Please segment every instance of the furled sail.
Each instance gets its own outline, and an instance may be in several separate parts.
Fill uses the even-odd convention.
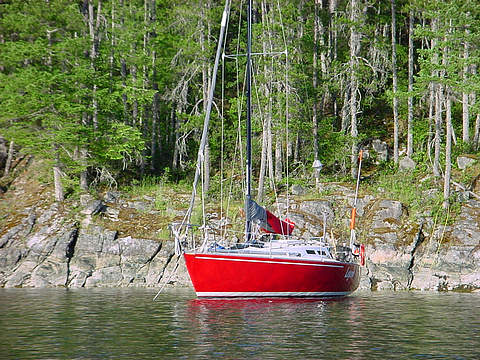
[[[281,220],[269,211],[252,200],[250,200],[249,211],[251,218],[251,220],[259,224],[261,229],[262,230],[268,233],[272,233],[286,235],[291,235],[293,231],[295,224],[291,221],[289,219]]]

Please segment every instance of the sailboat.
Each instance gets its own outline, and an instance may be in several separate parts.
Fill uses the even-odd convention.
[[[211,240],[206,232],[202,241],[197,244],[186,235],[187,231],[193,227],[182,223],[174,233],[176,247],[183,255],[192,284],[198,297],[331,297],[346,296],[356,290],[359,284],[361,267],[364,262],[364,246],[356,244],[354,225],[355,211],[352,211],[350,246],[334,246],[328,243],[326,231],[322,237],[301,238],[294,236],[294,224],[288,220],[281,220],[253,200],[251,194],[251,110],[252,0],[248,0],[247,17],[246,120],[246,162],[245,231],[243,241],[232,246],[223,246]],[[229,0],[227,0],[223,14],[214,70],[210,88],[206,120],[209,116],[215,81],[215,76],[221,54],[221,42],[223,38],[229,10]],[[204,125],[204,130],[198,156],[199,162],[202,157],[208,125]],[[198,163],[191,205],[187,213],[191,211],[200,169]],[[254,232],[254,228],[262,230]]]

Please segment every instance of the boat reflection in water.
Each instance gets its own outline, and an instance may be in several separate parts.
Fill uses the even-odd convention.
[[[281,298],[193,299],[188,302],[188,316],[191,320],[192,332],[197,337],[196,342],[218,352],[216,353],[251,355],[272,353],[277,357],[293,358],[294,355],[311,357],[321,355],[332,359],[336,356],[328,356],[327,351],[332,351],[335,347],[353,359],[362,358],[362,349],[368,346],[368,336],[362,326],[362,317],[363,299],[356,297],[330,298]],[[318,348],[312,344],[318,344]]]

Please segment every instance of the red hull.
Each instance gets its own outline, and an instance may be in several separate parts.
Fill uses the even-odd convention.
[[[278,296],[346,296],[357,289],[360,277],[360,268],[358,264],[327,261],[284,258],[272,258],[264,256],[228,254],[184,253],[187,268],[197,296],[202,297],[254,297],[265,296],[269,297]]]

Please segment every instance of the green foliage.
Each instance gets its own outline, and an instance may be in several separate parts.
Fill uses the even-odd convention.
[[[204,70],[210,77],[223,6],[221,1],[198,2],[154,1],[109,1],[93,2],[93,15],[96,44],[93,56],[87,3],[62,0],[11,0],[0,2],[0,133],[36,156],[61,163],[67,187],[76,189],[79,173],[87,170],[92,181],[103,171],[121,183],[137,180],[136,186],[147,189],[167,184],[178,186],[189,181],[194,169],[204,115]],[[324,6],[317,8],[318,19],[314,19],[315,3],[295,0],[283,4],[271,3],[263,10],[257,1],[253,28],[254,52],[287,50],[288,56],[254,56],[253,121],[254,174],[259,172],[262,150],[263,120],[271,119],[272,153],[277,140],[281,144],[284,164],[281,185],[286,181],[286,152],[294,148],[289,159],[289,183],[307,183],[311,180],[315,143],[323,164],[322,177],[341,180],[348,174],[352,144],[368,146],[371,139],[380,139],[391,144],[392,133],[391,1],[361,2],[364,7],[356,21],[351,20],[350,1],[337,2],[335,12]],[[429,89],[432,83],[449,86],[455,96],[453,124],[458,138],[461,131],[460,93],[476,93],[480,90],[479,71],[463,76],[464,68],[479,65],[480,7],[475,1],[397,1],[397,61],[400,108],[400,146],[406,142],[406,103],[408,96],[414,95],[414,158],[424,177],[430,169]],[[221,186],[219,172],[223,158],[232,191],[241,195],[240,165],[244,144],[240,139],[244,133],[244,94],[245,56],[222,63],[223,75],[218,75],[209,138],[212,179],[209,197],[218,199]],[[225,47],[225,54],[244,54],[246,26],[244,6],[240,14],[237,1],[232,3],[230,30]],[[410,183],[417,180],[404,177],[395,185],[392,180],[398,169],[390,162],[379,165],[380,181],[397,196],[415,202],[402,188],[411,189]],[[408,20],[410,7],[415,15],[415,86],[413,94],[407,92]],[[349,90],[352,70],[358,80],[358,138],[350,137]],[[350,35],[353,30],[359,32],[358,64],[352,67],[350,61]],[[457,142],[452,155],[479,153],[477,144]],[[314,139],[313,106],[318,109],[318,137]],[[480,101],[471,105],[471,120],[480,110]],[[314,34],[316,22],[322,29],[316,44]],[[471,44],[468,57],[464,57],[465,43]],[[318,79],[315,87],[313,81],[315,71]]]
[[[422,216],[423,212],[427,209],[436,207],[442,201],[440,192],[430,191],[435,188],[432,177],[417,171],[397,173],[396,168],[387,163],[384,168],[377,172],[374,178],[370,179],[369,191],[381,197],[394,199],[408,205],[408,211],[410,216],[414,218],[418,216]]]

